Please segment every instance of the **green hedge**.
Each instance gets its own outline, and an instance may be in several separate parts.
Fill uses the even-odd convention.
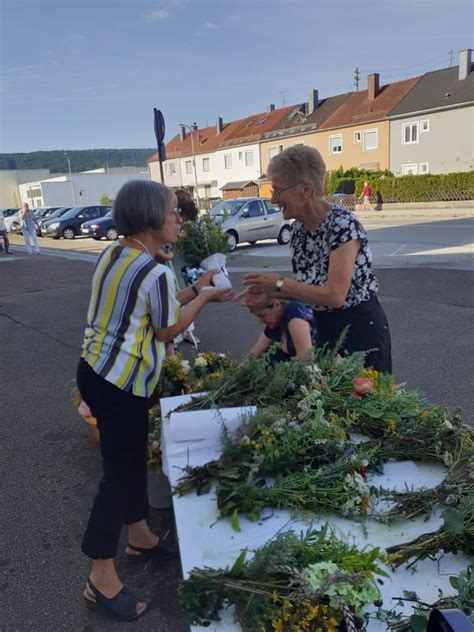
[[[411,175],[395,177],[389,172],[371,172],[354,169],[345,171],[341,169],[331,173],[328,183],[329,193],[342,192],[349,193],[353,192],[356,196],[360,195],[365,181],[369,181],[374,197],[378,191],[385,202],[413,202],[437,200],[442,201],[461,199],[474,199],[474,171],[442,174]],[[352,186],[353,191],[349,190]]]

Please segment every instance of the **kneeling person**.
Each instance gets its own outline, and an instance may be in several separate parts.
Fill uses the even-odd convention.
[[[260,336],[250,352],[253,357],[259,357],[270,348],[273,343],[279,342],[281,346],[275,352],[271,354],[270,361],[272,365],[288,360],[294,357],[302,357],[316,346],[316,331],[312,310],[305,304],[296,300],[286,301],[279,299],[268,298],[255,305],[249,306],[250,311],[257,316],[265,326],[264,332]]]

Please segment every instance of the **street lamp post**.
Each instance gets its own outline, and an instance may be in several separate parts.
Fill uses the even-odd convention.
[[[76,206],[76,202],[74,188],[73,183],[71,166],[69,157],[65,152],[64,156],[65,155],[67,159],[69,172],[70,180],[71,192],[72,194],[73,206]]]
[[[194,126],[186,125],[188,124],[179,123],[179,126],[189,129],[191,138],[191,144],[192,156],[194,172],[196,192],[196,199],[198,210],[200,207],[200,202],[198,188],[197,170],[196,165],[195,153],[194,149],[193,132],[195,128],[196,124]]]

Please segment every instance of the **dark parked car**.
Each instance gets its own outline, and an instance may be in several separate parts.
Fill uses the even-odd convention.
[[[54,219],[60,217],[66,213],[72,207],[61,207],[50,212],[44,216],[35,220],[38,226],[40,236],[43,236],[42,229],[43,225],[47,222]]]
[[[58,239],[63,236],[66,239],[72,239],[81,234],[80,228],[82,223],[86,221],[103,217],[107,212],[111,210],[111,206],[95,205],[91,206],[73,207],[58,218],[51,219],[43,223],[42,228],[42,235]]]
[[[113,223],[112,210],[111,210],[103,217],[98,219],[85,222],[81,225],[81,234],[85,236],[90,236],[99,241],[104,235],[108,241],[115,241],[118,237],[118,233]]]

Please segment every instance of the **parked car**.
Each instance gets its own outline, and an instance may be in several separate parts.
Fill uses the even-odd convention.
[[[216,223],[220,224],[227,234],[229,246],[232,252],[240,242],[247,242],[253,244],[262,239],[277,239],[280,244],[287,244],[290,240],[292,222],[284,219],[281,210],[278,205],[272,203],[268,198],[242,197],[223,201],[212,209],[209,214]]]
[[[43,223],[41,229],[42,235],[58,239],[63,236],[66,239],[72,239],[81,234],[80,230],[81,224],[88,220],[97,219],[104,216],[107,212],[111,210],[111,206],[95,205],[91,206],[74,207],[70,209],[58,218],[50,219]]]
[[[112,214],[112,210],[109,210],[104,217],[97,219],[84,222],[81,226],[81,235],[93,237],[96,240],[100,240],[104,235],[108,241],[115,241],[119,236],[114,224]]]
[[[19,226],[19,209],[2,209],[6,228],[7,232],[12,232],[12,226],[18,224]]]
[[[60,207],[55,210],[36,220],[38,227],[39,232],[39,236],[43,236],[42,229],[43,225],[47,222],[54,219],[60,217],[66,213],[72,207]]]

